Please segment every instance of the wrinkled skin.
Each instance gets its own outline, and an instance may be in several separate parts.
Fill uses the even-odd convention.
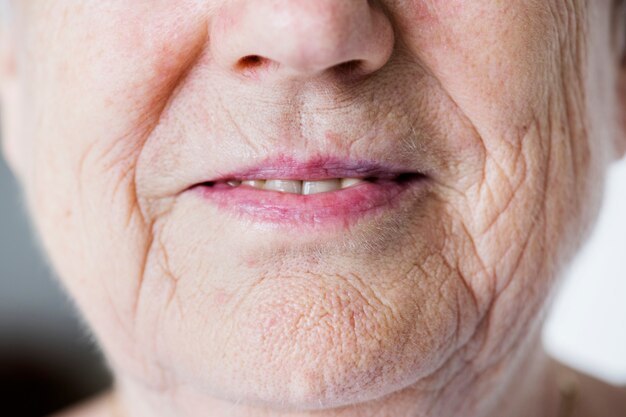
[[[582,242],[597,213],[606,166],[621,156],[624,141],[617,111],[621,76],[611,1],[570,0],[380,0],[381,5],[359,0],[231,0],[103,1],[34,0],[16,3],[12,26],[16,69],[5,61],[2,86],[5,155],[21,181],[32,216],[49,259],[95,334],[116,376],[118,413],[136,416],[307,415],[461,416],[517,415],[499,399],[514,398],[534,350],[543,312],[561,271]],[[376,216],[337,230],[321,230],[306,234],[264,227],[216,208],[183,191],[209,169],[225,171],[245,158],[262,158],[273,152],[304,157],[325,153],[382,159],[398,153],[428,174],[428,194],[408,200],[393,216]],[[246,77],[236,62],[251,53],[270,58],[278,65]],[[354,82],[337,66],[357,56],[371,64],[366,75]],[[358,33],[362,41],[348,41],[349,33]],[[545,407],[532,415],[553,415]]]

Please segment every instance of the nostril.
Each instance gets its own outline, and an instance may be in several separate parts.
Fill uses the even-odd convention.
[[[342,77],[347,78],[351,78],[363,72],[363,66],[364,64],[362,60],[352,60],[336,65],[333,69],[336,74]]]
[[[256,68],[263,66],[267,63],[267,59],[257,55],[250,55],[242,58],[238,61],[236,65],[238,70],[242,71],[258,69]]]

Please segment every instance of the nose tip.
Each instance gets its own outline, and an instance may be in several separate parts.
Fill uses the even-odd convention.
[[[375,7],[367,0],[244,0],[237,2],[229,2],[216,16],[211,29],[211,48],[214,59],[222,68],[244,75],[258,74],[265,70],[270,71],[279,77],[290,78],[310,78],[330,70],[344,71],[351,74],[367,75],[380,69],[390,58],[394,45],[394,35],[391,23],[383,11]]]

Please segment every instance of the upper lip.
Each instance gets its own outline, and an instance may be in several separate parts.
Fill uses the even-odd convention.
[[[196,143],[191,138],[170,157],[164,157],[157,147],[152,149],[138,165],[138,191],[144,198],[153,199],[170,198],[196,187],[209,185],[214,182],[276,179],[310,181],[337,178],[357,178],[393,180],[401,176],[419,177],[425,179],[438,179],[437,173],[441,166],[436,154],[430,152],[429,148],[416,145],[420,138],[412,135],[389,134],[372,128],[377,137],[387,137],[376,142],[376,146],[362,140],[355,146],[356,141],[342,140],[347,146],[330,143],[312,142],[308,149],[264,142],[258,148],[267,151],[262,153],[242,146],[231,147],[217,146],[211,141],[203,140]]]
[[[202,184],[233,180],[238,180],[242,181],[249,180],[274,179],[311,181],[338,178],[371,178],[392,180],[404,175],[424,175],[423,173],[400,166],[385,164],[377,161],[360,159],[345,159],[329,156],[324,157],[320,156],[305,160],[298,160],[294,158],[282,156],[267,159],[262,162],[236,169],[205,180]]]

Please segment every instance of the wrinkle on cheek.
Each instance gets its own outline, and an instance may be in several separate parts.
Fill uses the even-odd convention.
[[[580,2],[571,2],[566,6],[556,6],[559,2],[529,2],[495,6],[490,11],[490,19],[501,13],[508,21],[517,16],[523,18],[534,30],[524,33],[528,29],[516,23],[508,28],[501,22],[488,29],[495,39],[512,39],[496,60],[480,52],[469,56],[480,64],[469,68],[469,74],[476,68],[484,68],[488,65],[494,76],[487,81],[478,83],[466,82],[462,88],[444,80],[442,84],[469,121],[484,149],[483,174],[475,176],[475,186],[467,191],[464,202],[456,197],[453,217],[463,219],[466,229],[485,265],[494,265],[499,288],[504,287],[515,276],[527,274],[531,267],[520,260],[538,244],[557,243],[554,239],[531,237],[537,229],[547,232],[564,218],[573,218],[571,209],[556,213],[550,206],[560,206],[571,202],[572,187],[563,186],[565,178],[582,178],[576,169],[585,165],[575,162],[569,167],[561,161],[568,151],[563,146],[573,145],[573,151],[587,143],[586,134],[579,129],[570,130],[568,122],[576,124],[585,118],[584,110],[576,107],[585,101],[574,86],[584,86],[584,78],[571,74],[582,66],[576,56],[585,45],[580,40]],[[475,87],[486,87],[469,101],[457,93]],[[550,235],[559,236],[564,230],[560,227]],[[566,29],[575,31],[565,36],[560,32]],[[491,99],[486,103],[479,103],[482,96]],[[465,49],[476,46],[470,40]],[[550,256],[545,253],[536,257],[542,259]],[[507,80],[515,76],[517,81],[513,83]],[[483,6],[477,1],[476,12]],[[481,46],[486,52],[492,49]],[[538,36],[545,36],[539,43]],[[452,81],[461,79],[451,76]]]
[[[161,116],[162,111],[173,96],[176,89],[200,54],[206,33],[200,25],[183,30],[171,20],[174,16],[147,14],[139,16],[128,13],[121,13],[118,21],[104,15],[102,25],[120,24],[129,30],[112,29],[101,33],[108,33],[109,37],[102,36],[97,38],[106,45],[96,45],[90,58],[93,64],[88,70],[87,78],[93,77],[93,85],[102,87],[102,107],[107,109],[109,117],[119,121],[119,133],[104,135],[89,145],[79,163],[79,184],[84,183],[99,193],[98,200],[101,205],[105,202],[113,207],[115,213],[123,213],[123,219],[116,215],[111,217],[111,230],[116,231],[123,229],[132,234],[134,242],[127,252],[136,254],[135,261],[126,265],[133,265],[133,271],[114,275],[136,277],[132,284],[134,302],[124,303],[129,306],[136,322],[146,278],[149,258],[153,251],[155,235],[154,224],[156,219],[149,215],[151,202],[143,200],[137,193],[137,165],[142,152]],[[81,194],[93,202],[95,197],[93,191],[84,186]],[[99,97],[98,90],[92,97]]]
[[[505,152],[506,157],[500,157],[487,153],[483,177],[477,187],[475,199],[480,202],[479,207],[476,211],[478,214],[475,228],[479,236],[484,236],[501,223],[507,221],[507,214],[513,210],[517,210],[524,205],[523,197],[529,193],[523,187],[528,185],[528,165],[526,161],[526,157],[521,150],[514,150],[511,152]],[[532,210],[527,205],[526,210]]]

